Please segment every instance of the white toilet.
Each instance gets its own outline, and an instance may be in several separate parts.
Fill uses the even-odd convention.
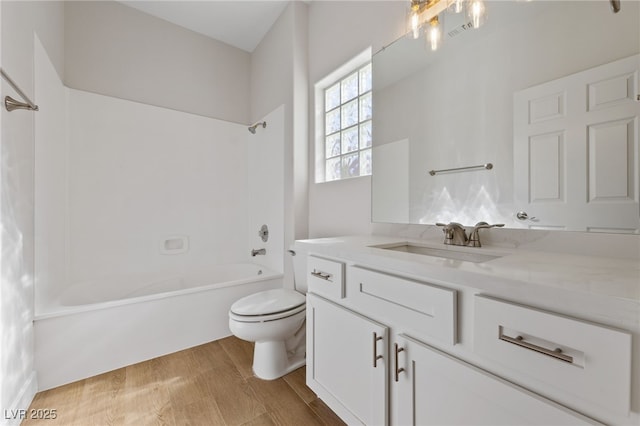
[[[300,367],[305,365],[305,344],[306,332],[305,327],[306,305],[306,257],[300,254],[293,256],[295,287],[297,291],[286,289],[276,289],[259,292],[240,299],[231,306],[229,313],[229,328],[234,335],[243,340],[255,342],[254,352],[253,369],[256,376],[262,379],[270,380],[278,378]]]

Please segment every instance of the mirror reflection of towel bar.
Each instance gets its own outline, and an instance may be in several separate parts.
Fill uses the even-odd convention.
[[[484,163],[486,164],[456,168],[433,170],[429,171],[429,173],[432,177],[438,173],[449,172],[457,171],[470,170],[476,170],[483,169],[490,170],[494,167],[492,163]]]

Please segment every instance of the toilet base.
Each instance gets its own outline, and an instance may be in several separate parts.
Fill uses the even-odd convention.
[[[290,356],[287,352],[285,342],[283,341],[268,341],[266,342],[256,342],[254,350],[253,371],[257,378],[268,380],[273,380],[283,376],[296,369],[305,365],[306,361],[304,355],[294,354]]]

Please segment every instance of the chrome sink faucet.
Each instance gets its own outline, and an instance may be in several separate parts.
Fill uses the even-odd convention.
[[[262,248],[263,249],[252,249],[251,252],[251,256],[254,257],[258,255],[266,255],[266,249]]]
[[[467,236],[464,226],[455,222],[451,222],[448,224],[440,223],[436,223],[437,226],[443,227],[443,232],[445,235],[444,244],[449,245],[481,247],[481,244],[478,230],[495,227],[503,227],[505,224],[499,224],[489,225],[488,223],[480,221],[474,226],[469,236]]]

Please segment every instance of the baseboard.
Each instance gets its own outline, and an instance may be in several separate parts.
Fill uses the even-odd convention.
[[[27,381],[23,385],[15,399],[9,408],[3,409],[3,411],[0,415],[0,424],[8,426],[18,426],[28,415],[28,409],[37,392],[37,376],[34,370]]]

